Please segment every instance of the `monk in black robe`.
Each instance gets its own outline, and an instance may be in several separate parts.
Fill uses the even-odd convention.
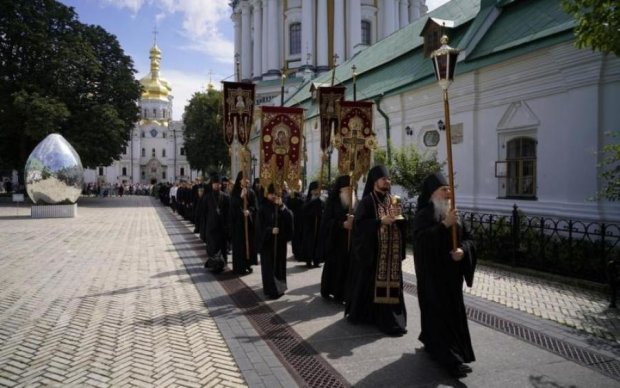
[[[200,233],[201,220],[204,214],[204,204],[201,200],[204,195],[205,191],[205,185],[202,177],[198,177],[195,184],[192,189],[193,199],[193,213],[194,233]]]
[[[309,268],[314,268],[319,267],[320,262],[322,261],[321,246],[319,238],[321,221],[324,205],[323,201],[320,196],[319,186],[317,180],[310,183],[306,200],[302,208],[302,248],[301,255]]]
[[[252,272],[252,265],[257,265],[257,255],[255,247],[255,224],[258,207],[256,195],[249,186],[249,178],[243,177],[243,173],[239,171],[231,192],[230,218],[231,232],[232,259],[233,271],[237,274],[244,274]]]
[[[292,212],[294,221],[294,231],[291,243],[293,255],[296,260],[303,261],[302,256],[303,229],[302,208],[305,201],[305,198],[301,192],[293,191],[286,202],[286,206]]]
[[[324,241],[324,253],[325,263],[323,269],[321,281],[321,295],[327,299],[332,298],[338,303],[343,303],[348,286],[348,278],[350,261],[351,231],[353,223],[353,211],[354,199],[349,175],[344,175],[337,178],[329,193],[322,219],[321,231]]]
[[[221,191],[220,175],[212,173],[210,182],[211,184],[211,189],[206,196],[205,219],[206,217],[205,227],[207,260],[205,267],[216,273],[222,272],[227,262],[227,244],[229,237],[229,215],[230,197],[226,193]]]
[[[264,203],[260,206],[256,234],[257,232],[257,247],[260,253],[262,282],[265,296],[271,299],[276,299],[282,296],[287,288],[286,279],[286,262],[287,242],[291,240],[293,232],[293,226],[292,213],[285,206],[282,201],[281,197],[276,195],[273,185],[270,185]]]
[[[458,222],[458,217],[455,209],[450,209],[450,187],[440,172],[427,177],[423,183],[423,189],[418,199],[417,210],[413,220],[414,252],[414,259],[417,281],[418,299],[421,315],[421,331],[419,339],[434,359],[446,368],[453,377],[463,377],[472,370],[465,364],[476,360],[471,342],[463,296],[463,279],[471,288],[476,261],[474,243],[469,234]],[[459,238],[458,248],[454,251],[451,228],[456,226]]]
[[[378,165],[369,171],[363,195],[355,211],[352,232],[351,290],[346,302],[345,315],[351,323],[367,323],[375,325],[380,331],[393,336],[401,336],[406,333],[406,310],[404,302],[402,272],[402,261],[405,257],[405,224],[395,218],[396,210],[389,193],[391,184],[388,172],[384,166]]]

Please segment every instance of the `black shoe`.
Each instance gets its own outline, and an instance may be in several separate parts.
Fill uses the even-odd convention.
[[[455,378],[459,379],[467,376],[467,373],[461,369],[462,364],[455,364],[457,365],[449,366],[447,370],[450,375]]]
[[[400,337],[406,334],[407,334],[407,329],[399,328],[395,328],[397,329],[392,329],[384,332],[386,333],[386,334],[393,337]]]
[[[246,273],[251,274],[249,273],[253,273],[253,268],[249,267],[246,269]]]
[[[458,368],[465,373],[471,373],[473,371],[471,367],[465,364],[460,364],[459,363]]]

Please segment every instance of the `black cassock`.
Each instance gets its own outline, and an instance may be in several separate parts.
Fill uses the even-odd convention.
[[[293,254],[297,260],[302,260],[302,251],[303,231],[302,224],[303,226],[302,209],[304,202],[304,198],[302,194],[297,192],[293,192],[293,193],[288,199],[286,205],[291,211],[293,215],[294,223],[294,230],[291,244]]]
[[[293,233],[293,224],[292,213],[285,206],[279,207],[266,199],[260,207],[256,232],[257,246],[261,256],[261,271],[264,294],[269,298],[277,298],[281,296],[287,288],[286,281],[286,264],[287,242],[291,240]],[[279,229],[279,233],[275,235],[271,232],[276,225]]]
[[[344,301],[345,293],[348,287],[348,277],[350,261],[349,248],[350,231],[344,228],[343,224],[347,219],[347,209],[343,207],[339,197],[331,197],[327,200],[322,219],[321,232],[323,239],[324,255],[325,263],[323,267],[321,282],[321,295],[325,298],[333,297],[335,301],[340,302]]]
[[[455,262],[451,257],[452,243],[451,230],[434,218],[434,205],[429,205],[416,212],[413,223],[414,245],[414,259],[417,282],[418,301],[420,307],[422,331],[418,339],[425,345],[425,349],[440,363],[449,367],[463,363],[475,361],[475,357],[471,342],[463,296],[463,279],[471,287],[476,263],[475,244],[466,230],[459,226],[459,237],[460,245],[465,254],[461,261]]]
[[[229,213],[230,199],[229,195],[221,191],[210,190],[205,196],[206,201],[205,212],[205,229],[207,260],[206,267],[211,269],[215,272],[219,272],[223,269],[227,262],[227,243],[229,236]]]
[[[239,192],[235,192],[231,195],[230,216],[233,271],[238,274],[245,274],[251,270],[251,266],[257,264],[257,255],[255,247],[255,224],[258,208],[257,199],[254,191],[250,189],[247,196],[247,210],[251,213],[247,218],[247,239],[246,236],[246,231],[244,211],[244,201]],[[246,247],[246,240],[249,247],[249,259],[248,257]]]
[[[373,324],[383,332],[390,335],[401,335],[406,333],[406,321],[407,317],[402,286],[402,261],[405,257],[405,227],[404,222],[395,222],[389,227],[381,225],[379,207],[375,202],[376,191],[363,197],[356,208],[352,236],[351,266],[349,270],[351,275],[350,294],[346,301],[345,316],[353,323],[366,323]],[[378,199],[383,205],[389,203],[389,199],[379,194]],[[387,240],[387,244],[380,244],[380,235]],[[387,252],[389,259],[388,263],[382,259]],[[397,252],[399,257],[394,257],[390,252]]]
[[[320,238],[319,240],[320,233],[321,219],[324,206],[323,200],[319,198],[307,198],[302,208],[302,239],[301,256],[308,266],[312,265],[317,266],[323,261]]]
[[[194,233],[200,233],[201,222],[204,215],[204,203],[201,198],[204,197],[206,190],[206,186],[204,183],[200,183],[193,186],[192,192],[193,196],[193,213]]]

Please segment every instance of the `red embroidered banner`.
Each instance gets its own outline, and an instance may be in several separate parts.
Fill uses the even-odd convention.
[[[344,100],[345,91],[345,87],[320,87],[317,89],[320,119],[321,137],[321,141],[320,145],[322,151],[326,151],[330,145],[332,134],[338,130],[339,126],[339,119],[337,109],[337,102],[343,100]]]
[[[294,190],[301,190],[299,183],[300,176],[303,123],[303,109],[299,108],[281,107],[261,106],[261,121],[262,125],[261,134],[260,165],[260,173],[261,185],[266,189],[273,183],[277,193],[281,193],[284,181],[286,181],[289,187]]]
[[[353,182],[356,182],[369,170],[372,150],[376,148],[376,141],[373,129],[373,103],[364,101],[338,101],[338,109],[340,126],[335,135],[334,141],[334,145],[338,150],[339,154],[338,159],[338,167],[340,175],[352,174]]]
[[[255,85],[249,83],[227,82],[223,82],[224,96],[224,139],[229,148],[232,144],[236,132],[238,141],[244,146],[249,142],[251,129],[253,122],[253,115],[255,96]]]

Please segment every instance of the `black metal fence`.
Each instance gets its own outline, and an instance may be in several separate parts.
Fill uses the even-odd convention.
[[[613,259],[620,259],[620,224],[597,222],[587,222],[569,219],[525,215],[515,204],[510,214],[480,213],[461,211],[460,216],[461,221],[475,237],[479,258],[485,260],[516,266],[521,266],[551,273],[603,283],[607,281],[606,269],[609,261]],[[410,223],[413,218],[415,208],[413,203],[406,203],[403,210]],[[412,241],[411,235],[407,241]],[[412,228],[408,228],[411,234]]]

